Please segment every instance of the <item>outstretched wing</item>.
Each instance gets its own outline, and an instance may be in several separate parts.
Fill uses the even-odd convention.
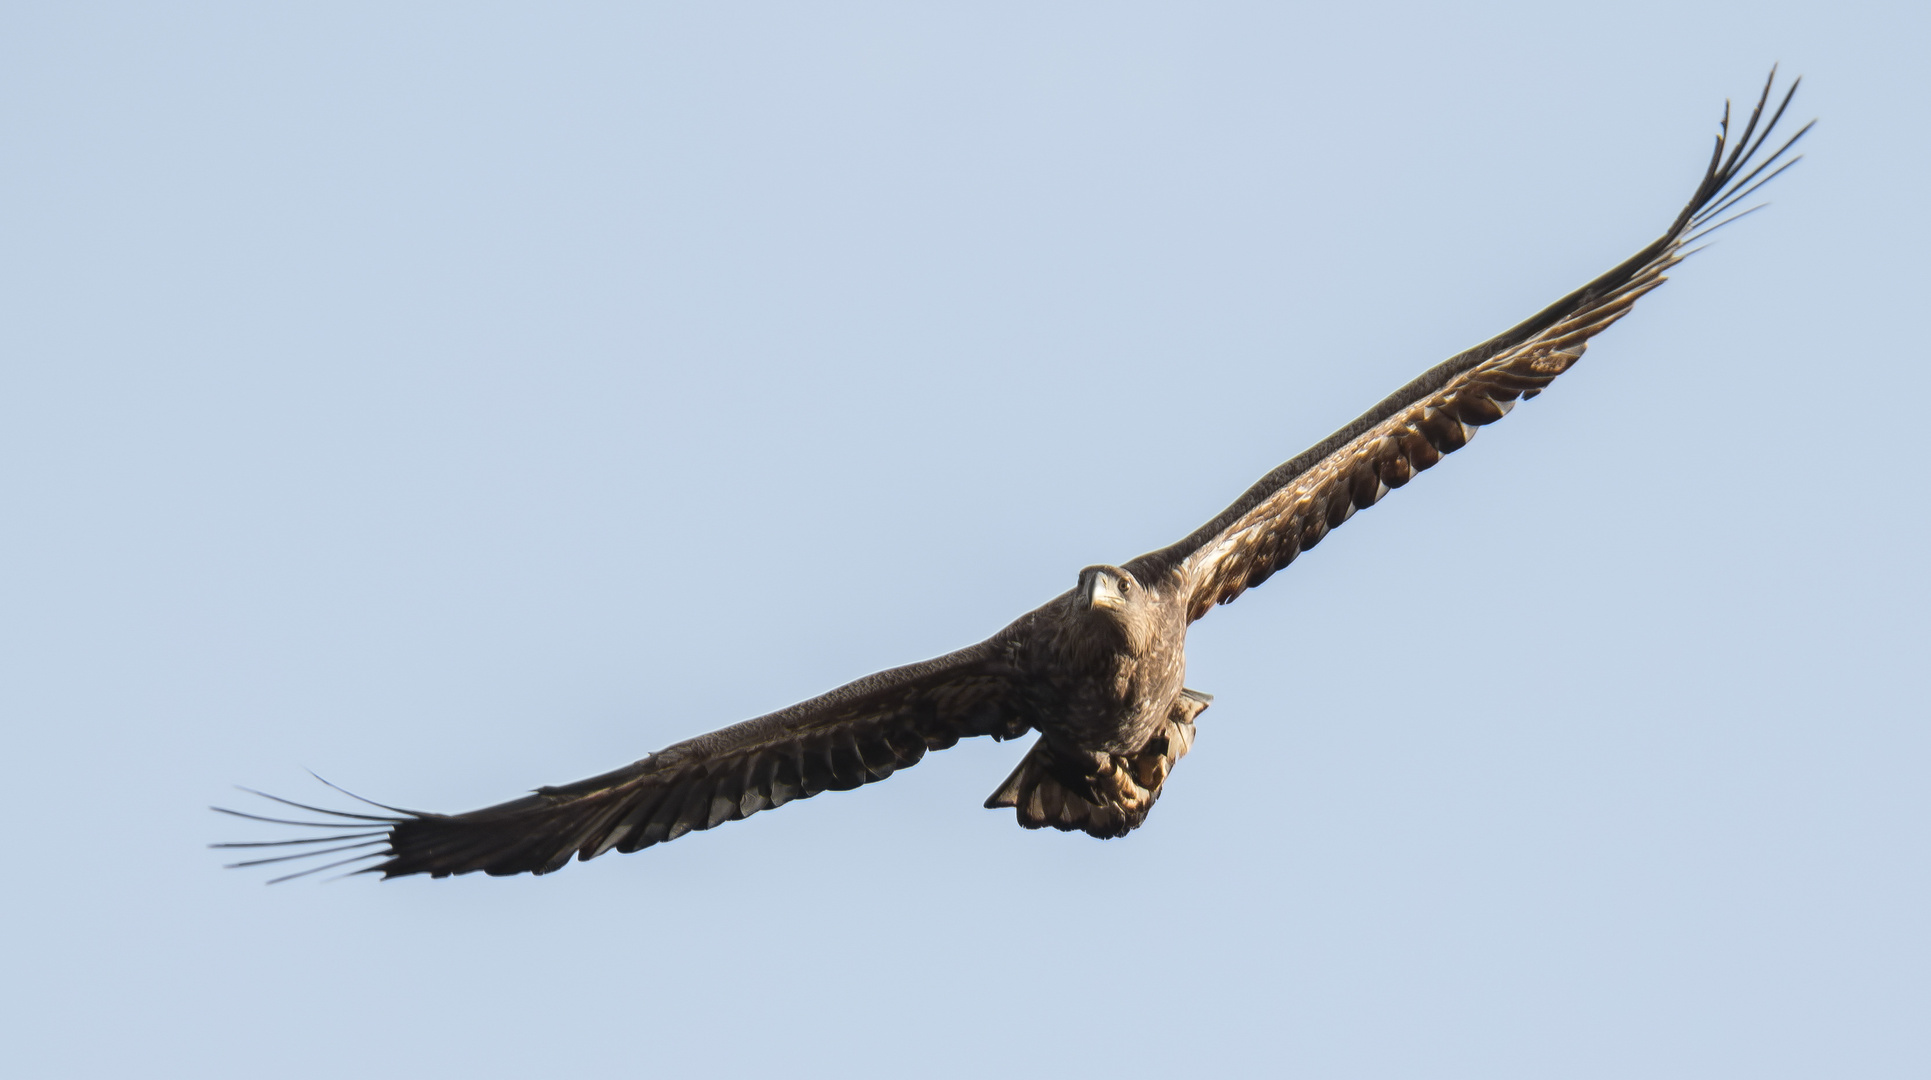
[[[1016,737],[1029,729],[1016,705],[1002,637],[926,662],[881,672],[794,706],[669,747],[621,769],[561,787],[545,787],[517,800],[462,814],[445,815],[378,806],[385,814],[347,813],[266,797],[334,820],[312,821],[264,817],[216,807],[222,812],[254,820],[330,830],[325,835],[292,840],[214,845],[226,848],[303,848],[295,854],[266,856],[233,865],[250,866],[360,851],[343,859],[289,874],[276,881],[376,858],[383,861],[359,870],[389,877],[423,873],[438,877],[480,871],[495,875],[555,872],[574,855],[585,861],[610,850],[630,852],[829,790],[848,790],[880,779],[968,736]]]
[[[1697,190],[1665,234],[1620,265],[1517,326],[1434,367],[1325,440],[1267,474],[1221,514],[1182,541],[1126,564],[1141,581],[1172,574],[1189,597],[1189,621],[1257,586],[1352,515],[1467,443],[1478,427],[1502,418],[1518,401],[1533,397],[1580,358],[1589,339],[1624,316],[1639,297],[1664,282],[1664,273],[1688,254],[1687,245],[1727,222],[1714,219],[1799,159],[1793,158],[1765,174],[1810,129],[1810,123],[1753,166],[1798,87],[1794,81],[1766,123],[1762,122],[1776,74],[1774,68],[1742,134],[1731,146],[1728,103],[1712,157]]]

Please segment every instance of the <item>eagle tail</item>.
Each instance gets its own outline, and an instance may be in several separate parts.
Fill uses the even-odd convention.
[[[1157,800],[1175,763],[1189,751],[1195,735],[1194,718],[1209,705],[1211,695],[1183,688],[1161,726],[1140,750],[1128,755],[1099,755],[1091,759],[1071,760],[1056,752],[1049,738],[1041,737],[984,805],[988,808],[1014,807],[1020,825],[1029,829],[1051,827],[1064,831],[1081,831],[1103,839],[1118,838],[1139,827]]]

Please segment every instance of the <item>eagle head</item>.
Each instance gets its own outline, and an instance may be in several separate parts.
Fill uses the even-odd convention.
[[[1094,643],[1123,640],[1128,652],[1139,653],[1149,646],[1158,622],[1158,599],[1130,572],[1117,566],[1095,565],[1081,571],[1078,587],[1073,595],[1073,606],[1077,616],[1074,622],[1087,628],[1088,639]]]
[[[1120,615],[1138,606],[1142,599],[1142,587],[1129,571],[1115,566],[1097,565],[1081,570],[1077,598],[1085,611],[1103,611]]]

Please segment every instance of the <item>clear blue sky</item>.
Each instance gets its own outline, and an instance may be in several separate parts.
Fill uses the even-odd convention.
[[[1931,732],[1926,701],[1927,86],[1925,5],[1760,5],[844,4],[11,6],[0,34],[0,697],[11,830],[0,1041],[19,1076],[1000,1075],[1285,1075],[1315,1077],[1895,1077],[1931,1075]],[[457,811],[608,769],[668,743],[978,639],[1071,584],[1079,567],[1161,546],[1426,366],[1523,318],[1652,239],[1695,185],[1723,98],[1753,95],[1772,60],[1808,77],[1796,111],[1824,121],[1765,211],[1689,262],[1555,387],[1192,634],[1190,683],[1219,696],[1147,828],[1120,842],[1027,832],[979,805],[1023,747],[966,744],[886,783],[542,879],[262,884],[202,845],[265,836],[206,812],[238,783],[320,798],[304,766],[384,802]]]

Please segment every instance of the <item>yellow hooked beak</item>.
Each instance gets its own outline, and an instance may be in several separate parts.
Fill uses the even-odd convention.
[[[1120,587],[1120,583],[1114,575],[1104,571],[1094,572],[1088,583],[1086,598],[1089,608],[1117,608],[1124,605],[1125,599]]]

